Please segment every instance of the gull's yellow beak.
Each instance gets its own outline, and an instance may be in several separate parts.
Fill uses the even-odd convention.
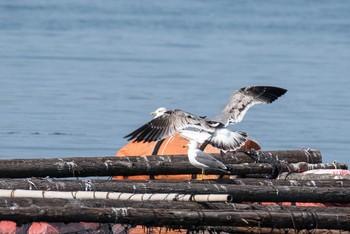
[[[156,113],[154,112],[150,112],[150,115],[155,116],[156,116]]]

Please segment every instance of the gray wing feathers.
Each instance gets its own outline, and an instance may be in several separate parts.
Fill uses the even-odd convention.
[[[226,170],[228,168],[223,163],[216,159],[212,156],[202,151],[198,151],[196,156],[196,160],[201,163],[206,165],[210,168],[215,169],[222,169]]]
[[[230,123],[237,123],[241,121],[249,108],[256,104],[263,103],[271,103],[284,94],[287,90],[281,88],[268,86],[254,86],[242,88],[234,93],[233,94],[223,111],[212,120],[209,120],[178,109],[171,111],[167,111],[162,115],[152,120],[124,137],[129,140],[149,142],[154,141],[158,141],[187,128],[193,128],[205,131],[209,133],[214,133],[218,129],[225,127]],[[220,140],[217,133],[212,142],[215,146],[223,144],[224,150],[236,148],[247,139],[241,136],[239,138],[228,136],[228,140],[224,142]]]
[[[271,103],[287,92],[287,90],[282,88],[269,86],[253,86],[249,87],[245,87],[233,93],[229,101],[221,113],[217,116],[217,120],[221,122],[226,126],[230,123],[236,123],[240,122],[243,118],[248,109],[249,109],[256,104],[266,104]]]
[[[162,115],[152,120],[147,123],[126,136],[125,137],[129,140],[133,139],[138,142],[141,141],[147,142],[156,141],[163,139],[169,136],[174,134],[179,131],[190,127],[212,132],[216,130],[206,122],[203,117],[199,117],[190,113],[178,109],[174,109],[176,110],[166,112]]]
[[[238,131],[234,132],[232,132],[224,128],[220,129],[218,129],[209,140],[210,144],[216,147],[225,151],[229,151],[228,150],[232,151],[237,149],[241,147],[248,140],[248,136],[247,133]]]

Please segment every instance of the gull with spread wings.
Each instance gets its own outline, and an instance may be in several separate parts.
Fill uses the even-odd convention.
[[[189,129],[190,131],[197,130],[197,133],[203,134],[208,142],[215,147],[225,151],[232,151],[241,147],[247,140],[247,133],[238,131],[233,132],[227,129],[228,124],[235,124],[241,121],[248,110],[253,106],[257,104],[266,104],[271,103],[287,92],[287,90],[282,88],[270,86],[248,86],[240,89],[234,92],[223,110],[218,115],[213,118],[209,118],[202,116],[198,116],[179,109],[171,110],[167,110],[164,108],[158,108],[156,112],[154,112],[155,118],[124,137],[129,140],[133,140],[137,142],[148,142],[161,140],[176,133],[181,133]]]

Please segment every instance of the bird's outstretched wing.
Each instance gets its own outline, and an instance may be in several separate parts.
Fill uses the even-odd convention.
[[[209,132],[214,132],[215,130],[211,124],[217,124],[213,122],[207,122],[204,117],[200,117],[184,111],[177,109],[167,111],[162,115],[150,121],[134,131],[124,137],[130,140],[134,139],[134,141],[138,142],[142,141],[146,142],[157,141],[163,139],[176,133],[177,132],[186,128],[195,128]]]
[[[225,128],[222,128],[215,131],[215,132],[208,140],[211,145],[224,151],[233,151],[238,149],[245,144],[245,143],[248,139],[248,137],[247,133],[238,131],[232,132]]]
[[[226,126],[230,123],[237,123],[241,121],[248,110],[250,108],[256,104],[265,104],[272,103],[287,92],[287,90],[282,88],[270,86],[252,86],[248,87],[245,87],[238,90],[238,91],[234,92],[229,101],[221,113],[217,116],[216,116],[215,120],[222,123]]]

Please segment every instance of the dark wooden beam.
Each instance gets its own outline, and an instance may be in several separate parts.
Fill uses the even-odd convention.
[[[258,210],[218,210],[204,209],[200,210],[186,209],[139,208],[121,207],[93,208],[77,206],[73,207],[69,206],[52,208],[48,206],[31,206],[29,207],[17,207],[11,210],[7,208],[0,207],[0,216],[2,220],[10,220],[22,223],[37,221],[54,222],[87,222],[110,223],[118,223],[136,225],[167,227],[177,228],[204,229],[208,226],[215,227],[215,226],[226,227],[234,226],[241,227],[271,227],[278,228],[311,229],[329,229],[350,230],[349,213],[342,213],[302,211],[278,210],[274,211]]]
[[[128,180],[107,180],[85,179],[80,180],[46,179],[40,179],[36,178],[28,179],[10,179],[2,178],[0,181],[0,189],[20,189],[39,190],[62,191],[93,191],[130,192],[128,193],[139,192],[149,193],[160,192],[193,193],[194,191],[197,193],[217,193],[218,191],[227,192],[226,189],[232,187],[233,190],[238,186],[258,186],[263,187],[270,186],[302,186],[320,188],[325,187],[348,188],[350,187],[350,180],[285,180],[263,179],[240,178],[236,179],[226,179],[201,181],[195,180],[142,180],[138,181]]]
[[[23,159],[0,160],[0,177],[15,178],[38,177],[63,177],[104,176],[121,175],[125,176],[136,175],[151,175],[198,174],[202,171],[192,166],[188,161],[187,155],[177,155],[175,156],[157,156],[101,157],[79,157],[71,158]],[[263,163],[252,163],[254,159],[243,152],[237,152],[233,154],[225,156],[215,155],[221,161],[230,166],[232,174],[240,175],[245,174],[270,174],[274,168],[273,164]],[[269,157],[284,160],[284,158],[293,158],[308,157],[307,161],[319,161],[321,156],[319,151],[315,150],[306,152],[302,150],[288,151],[262,151],[259,153]],[[213,171],[208,170],[207,174],[223,174],[223,172]],[[340,163],[338,167],[344,167]],[[239,164],[244,162],[250,164]]]

